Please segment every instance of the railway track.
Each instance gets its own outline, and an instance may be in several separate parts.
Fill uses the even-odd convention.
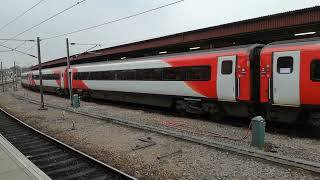
[[[88,179],[92,180],[95,179],[99,180],[106,179],[117,179],[121,180],[136,179],[124,173],[77,150],[49,136],[42,133],[26,124],[20,120],[14,117],[2,109],[0,107],[0,133],[31,161],[52,179]]]
[[[145,124],[142,124],[122,119],[83,112],[68,108],[51,104],[46,103],[46,106],[52,108],[66,111],[80,115],[92,118],[113,122],[113,123],[127,126],[144,130],[149,131],[168,136],[207,146],[213,148],[220,150],[220,151],[229,152],[250,158],[252,158],[277,165],[284,166],[293,169],[305,171],[315,174],[320,175],[320,163],[318,162],[301,159],[294,158],[254,149],[251,149],[237,146],[212,140],[212,141],[205,140],[202,138],[195,136],[189,135],[183,132],[176,130],[165,128],[160,128]],[[28,101],[28,102],[39,105],[39,102],[19,95],[13,94],[17,99]]]

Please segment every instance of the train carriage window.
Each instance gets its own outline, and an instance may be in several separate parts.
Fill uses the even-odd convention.
[[[162,79],[162,69],[160,68],[155,68],[157,69],[153,69],[152,72],[152,80],[159,81]]]
[[[107,71],[85,72],[78,72],[74,73],[74,80],[126,80],[149,81],[209,81],[211,78],[211,68],[208,64],[207,66],[199,66],[177,67],[160,68],[140,69],[117,70]],[[59,79],[60,77],[58,73],[53,77],[49,77],[53,79]]]
[[[136,80],[143,80],[143,74],[144,74],[142,70],[138,69],[136,71]]]
[[[183,78],[182,69],[180,68],[164,68],[163,73],[163,80],[177,80],[175,81],[183,80]]]
[[[112,71],[104,71],[102,75],[102,79],[105,80],[114,80],[115,76],[115,73]]]
[[[140,70],[142,74],[139,75],[143,77],[142,78],[141,80],[152,80],[152,69],[144,69]]]
[[[118,71],[115,71],[116,76],[116,80],[125,80],[126,79],[125,76],[125,71],[120,70],[116,70]]]
[[[88,75],[88,80],[96,80],[96,74],[98,73],[94,72],[90,72],[89,77]],[[86,72],[82,73],[83,77],[81,78],[84,80],[86,80],[85,75],[88,73]]]
[[[95,80],[103,80],[103,72],[97,71],[99,72],[91,72],[91,76],[93,76],[91,78]]]
[[[89,75],[89,79],[92,80],[97,80],[97,72],[90,72]],[[88,73],[83,73],[84,75]],[[84,78],[85,80],[85,75]]]
[[[136,78],[136,71],[134,70],[125,70],[125,80],[135,80]]]
[[[315,82],[320,82],[320,59],[316,59],[318,60],[313,60],[311,63],[311,75],[310,79]]]
[[[210,66],[198,66],[196,67],[186,67],[186,81],[209,81],[211,78],[211,70]]]
[[[231,60],[226,60],[222,62],[221,69],[221,74],[226,75],[232,74],[233,61]]]
[[[79,78],[81,80],[90,80],[91,76],[90,72],[80,72],[79,75],[80,73]]]
[[[289,56],[285,56],[283,57],[279,57],[277,60],[277,72],[280,74],[291,74],[293,71],[293,57]]]

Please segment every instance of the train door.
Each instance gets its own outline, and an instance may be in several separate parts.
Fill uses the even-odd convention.
[[[218,61],[217,80],[217,95],[219,100],[228,101],[236,101],[236,79],[235,74],[236,60],[236,56],[224,56],[222,57],[218,57]]]
[[[272,89],[273,95],[273,100],[274,104],[285,105],[289,105],[300,106],[300,51],[287,51],[285,52],[273,52],[273,85]]]

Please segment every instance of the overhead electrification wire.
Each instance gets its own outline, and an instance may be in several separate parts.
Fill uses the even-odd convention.
[[[89,52],[93,49],[99,46],[100,45],[92,45],[94,46],[87,49],[82,53],[80,54],[84,54]]]
[[[10,21],[6,24],[1,27],[0,26],[0,31],[1,31],[11,24],[16,21],[30,11],[44,1],[46,0],[41,0],[39,1],[31,7],[22,13],[12,20]]]
[[[48,18],[47,18],[39,23],[19,33],[7,40],[1,43],[2,46],[5,42],[11,41],[10,40],[15,38],[35,28],[48,21],[61,14],[67,11],[80,4],[88,0],[82,0],[73,5],[53,15]]]
[[[0,40],[4,40],[13,41],[22,41],[35,42],[35,40],[30,40],[16,39],[1,39],[0,37]]]
[[[27,41],[25,41],[23,42],[14,48],[15,49],[17,49],[25,44]]]
[[[2,50],[4,51],[0,51],[0,53],[4,53],[11,52],[14,50]]]
[[[13,48],[0,44],[0,46],[11,50],[14,51],[18,52],[22,54],[27,55],[32,57],[37,58],[37,56],[30,54],[27,53]]]
[[[96,25],[81,29],[77,30],[62,34],[53,36],[52,37],[44,38],[43,39],[43,40],[47,40],[62,37],[68,35],[77,33],[88,30],[100,27],[106,25],[110,24],[124,20],[132,18],[138,16],[154,11],[170,6],[174,5],[175,4],[183,2],[185,0],[181,0],[177,1],[160,6],[141,12],[131,15],[117,19],[113,20],[100,24]]]
[[[70,43],[70,45],[93,45],[102,46],[102,44],[98,44],[88,43]]]
[[[18,60],[16,59],[20,57],[25,54],[20,54],[10,59],[9,62],[11,62],[15,60]],[[35,42],[31,47],[24,51],[26,53],[27,53],[37,45]]]
[[[30,48],[25,51],[26,52],[27,52],[34,48],[37,44],[35,44],[37,43],[33,44]]]

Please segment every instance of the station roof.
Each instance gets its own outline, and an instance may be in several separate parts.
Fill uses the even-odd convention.
[[[110,60],[117,60],[123,57],[129,58],[155,55],[162,51],[170,53],[190,51],[190,48],[195,47],[199,47],[202,49],[206,49],[218,47],[222,47],[254,43],[260,43],[265,44],[276,41],[300,38],[305,36],[295,36],[296,34],[306,32],[319,32],[312,35],[308,35],[307,37],[312,37],[319,36],[320,28],[320,6],[316,6],[309,8],[303,9],[276,14],[241,21],[190,31],[184,32],[162,37],[136,42],[121,45],[93,51],[72,56],[70,60],[71,64],[76,64],[101,61]],[[66,57],[61,58],[42,63],[42,68],[48,68],[58,66],[66,65]],[[37,65],[31,68],[34,69],[38,69]]]

